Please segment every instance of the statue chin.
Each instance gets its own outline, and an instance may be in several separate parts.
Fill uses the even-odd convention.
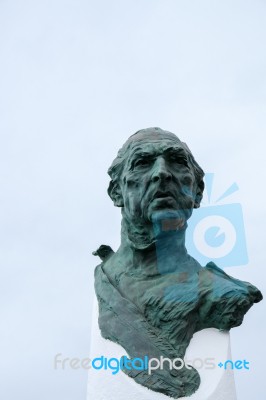
[[[153,227],[155,231],[158,229],[162,232],[173,231],[180,231],[187,227],[187,221],[190,217],[192,213],[192,210],[174,209],[166,208],[162,210],[154,210],[151,216],[151,220],[153,224]]]
[[[189,204],[184,206],[185,205],[178,204],[174,198],[169,196],[170,197],[156,198],[149,204],[148,210],[148,220],[153,223],[157,220],[165,220],[172,219],[183,220],[183,227],[187,220],[191,217],[193,210],[193,205]]]

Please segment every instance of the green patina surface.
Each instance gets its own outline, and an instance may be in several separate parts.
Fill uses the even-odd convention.
[[[120,150],[108,171],[111,178],[108,193],[116,206],[122,209],[121,244],[116,253],[108,246],[102,246],[93,254],[101,256],[102,263],[95,268],[95,289],[99,304],[99,324],[102,336],[121,345],[131,358],[149,356],[149,358],[183,358],[194,333],[205,328],[213,327],[221,330],[228,330],[241,324],[245,314],[254,303],[263,299],[260,291],[249,283],[238,280],[226,274],[212,262],[203,267],[188,254],[185,245],[185,234],[188,220],[194,208],[199,208],[204,188],[203,173],[186,144],[182,142],[172,133],[156,128],[150,128],[139,131],[130,137]],[[200,384],[199,373],[193,368],[170,371],[167,362],[162,370],[154,370],[150,376],[146,371],[130,370],[123,371],[141,385],[174,398],[189,396],[195,392]]]

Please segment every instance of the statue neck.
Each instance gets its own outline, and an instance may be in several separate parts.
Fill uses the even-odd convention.
[[[123,218],[122,222],[121,239],[121,245],[118,251],[119,254],[126,262],[128,272],[135,275],[154,276],[174,272],[188,272],[188,269],[191,268],[191,258],[187,253],[185,245],[185,233],[187,226],[186,222],[179,230],[172,226],[173,229],[162,229],[161,220],[156,221],[152,224],[147,224],[141,227],[135,225]]]

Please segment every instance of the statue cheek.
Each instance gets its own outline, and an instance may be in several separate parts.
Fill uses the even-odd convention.
[[[142,214],[142,208],[146,206],[143,204],[143,197],[147,190],[147,186],[149,185],[149,181],[145,180],[145,177],[141,178],[139,177],[127,177],[124,182],[123,199],[124,197],[124,207],[131,216],[135,218],[141,218]]]
[[[185,184],[183,185],[181,190],[183,194],[183,195],[187,197],[187,199],[190,199],[192,204],[191,203],[192,207],[195,201],[196,195],[196,187],[194,183],[189,183],[191,184]]]
[[[127,213],[128,214],[129,214],[133,217],[140,216],[140,195],[139,191],[137,187],[133,187],[132,190],[128,190],[125,196],[124,207]]]

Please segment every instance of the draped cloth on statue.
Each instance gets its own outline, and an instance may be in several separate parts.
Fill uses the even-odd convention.
[[[185,359],[188,364],[194,364],[200,375],[201,382],[198,390],[191,397],[183,397],[178,400],[237,400],[236,395],[234,377],[234,372],[231,368],[227,369],[217,367],[218,363],[231,358],[230,337],[230,333],[226,331],[220,331],[214,328],[208,328],[194,334],[186,352]],[[148,388],[136,383],[134,379],[129,379],[127,375],[120,371],[116,374],[111,368],[104,368],[98,369],[90,368],[88,372],[88,379],[87,400],[134,400],[138,399],[143,400],[166,400],[170,397],[161,393],[150,390]],[[103,338],[99,329],[98,323],[99,309],[97,299],[95,295],[93,302],[93,308],[91,322],[91,332],[90,351],[89,356],[91,360],[103,356],[109,360],[115,358],[119,360],[126,354],[125,350],[119,345],[109,340]]]
[[[164,357],[172,360],[178,358],[184,359],[186,351],[194,333],[205,328],[216,328],[222,330],[228,330],[234,326],[240,325],[245,314],[252,305],[260,300],[261,294],[253,285],[230,277],[213,263],[209,263],[196,274],[187,278],[186,282],[176,283],[173,279],[173,284],[165,288],[163,297],[146,296],[147,300],[143,310],[121,294],[117,288],[111,283],[104,271],[102,264],[95,268],[95,288],[99,306],[99,327],[103,338],[108,339],[122,346],[130,358],[157,358]],[[192,395],[198,388],[200,384],[200,375],[195,368],[189,369],[185,367],[179,370],[170,370],[168,363],[164,363],[163,368],[154,370],[149,375],[147,370],[130,369],[123,368],[123,372],[140,384],[156,392],[163,393],[174,398],[179,398]]]

